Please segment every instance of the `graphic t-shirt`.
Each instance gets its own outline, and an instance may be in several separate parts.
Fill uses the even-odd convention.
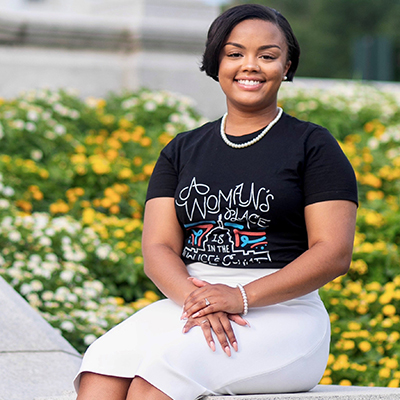
[[[161,152],[149,184],[147,200],[157,197],[173,197],[178,219],[184,231],[184,242],[182,258],[185,263],[200,262],[215,266],[246,268],[282,268],[308,249],[304,212],[305,206],[318,202],[330,200],[349,200],[357,203],[357,187],[353,169],[337,142],[327,130],[317,125],[301,121],[284,113],[276,125],[257,143],[243,149],[235,149],[224,143],[219,133],[221,120],[214,121],[194,130],[177,135]],[[229,136],[230,140],[237,143],[247,142],[257,135],[257,133],[237,137]]]

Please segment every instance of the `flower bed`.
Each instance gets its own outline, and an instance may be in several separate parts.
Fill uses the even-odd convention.
[[[152,92],[145,90],[120,95],[112,94],[105,99],[90,98],[83,101],[73,92],[38,90],[0,104],[0,143],[2,147],[0,158],[0,273],[14,287],[54,326],[80,351],[84,350],[95,338],[134,312],[158,298],[159,293],[144,275],[140,248],[143,206],[147,184],[159,151],[178,132],[200,125],[202,121],[189,99],[167,92]],[[400,229],[399,203],[400,179],[400,101],[391,95],[365,85],[338,85],[328,89],[295,89],[286,83],[282,88],[280,100],[286,112],[325,126],[337,137],[355,169],[359,184],[360,202],[353,260],[349,273],[324,287],[320,292],[332,319],[332,342],[330,359],[322,383],[392,386],[399,387],[400,373],[398,365],[400,318],[400,280],[398,276]]]

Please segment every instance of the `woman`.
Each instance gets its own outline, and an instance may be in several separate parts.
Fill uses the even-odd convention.
[[[324,371],[329,351],[330,330],[328,315],[318,295],[317,289],[347,271],[350,264],[357,206],[357,191],[353,170],[333,137],[324,128],[292,118],[277,107],[277,96],[281,81],[292,80],[298,64],[299,46],[287,20],[276,11],[260,5],[242,5],[230,9],[214,21],[209,32],[202,69],[219,83],[226,96],[228,114],[223,119],[209,123],[193,131],[180,134],[162,151],[149,185],[143,228],[143,252],[146,272],[168,299],[150,305],[107,333],[89,348],[76,381],[79,391],[78,400],[92,399],[191,400],[206,394],[238,394],[307,391],[318,383]]]

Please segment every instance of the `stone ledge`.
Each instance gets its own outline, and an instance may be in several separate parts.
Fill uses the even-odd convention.
[[[202,398],[202,400],[391,400],[400,399],[400,389],[394,388],[368,387],[363,387],[351,386],[349,387],[333,385],[319,385],[311,391],[303,393],[277,394],[259,394],[236,396],[207,396]],[[36,398],[33,400],[76,400],[76,395],[73,391],[57,397],[44,397]]]

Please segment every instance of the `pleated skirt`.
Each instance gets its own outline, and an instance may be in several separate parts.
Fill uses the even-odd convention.
[[[232,323],[239,349],[229,357],[224,352],[215,337],[216,351],[212,352],[207,343],[200,327],[195,327],[185,334],[181,333],[185,322],[181,320],[182,308],[168,299],[158,301],[142,309],[95,341],[85,353],[80,370],[73,383],[78,391],[81,374],[87,372],[127,378],[141,377],[175,400],[193,400],[204,395],[244,394],[298,392],[311,390],[320,380],[325,369],[329,353],[330,335],[330,318],[316,290],[304,296],[274,305],[250,309],[246,317],[251,327],[245,327]],[[189,274],[212,283],[222,283],[235,287],[239,282],[243,285],[277,271],[269,269],[236,269],[211,266],[199,262],[188,266]]]

